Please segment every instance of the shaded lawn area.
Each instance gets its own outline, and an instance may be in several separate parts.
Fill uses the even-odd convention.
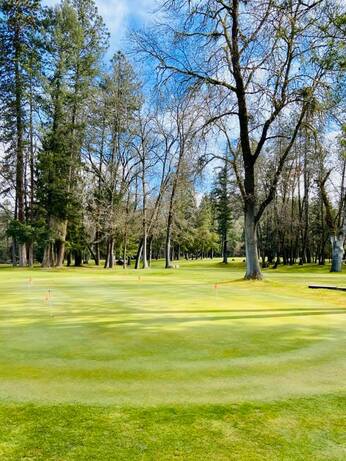
[[[346,293],[307,289],[309,283],[346,285],[345,274],[328,274],[328,267],[303,266],[266,270],[264,282],[246,282],[241,279],[244,269],[242,262],[233,262],[226,267],[215,261],[180,263],[180,269],[164,271],[158,261],[150,271],[122,270],[106,271],[94,267],[53,271],[0,268],[0,460],[204,460],[346,460],[345,382],[346,374]]]

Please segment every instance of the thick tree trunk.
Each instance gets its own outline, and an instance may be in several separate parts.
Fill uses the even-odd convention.
[[[331,236],[332,256],[332,261],[331,272],[342,272],[342,268],[344,251],[344,237],[345,236],[342,235],[338,236]]]
[[[61,220],[54,217],[49,217],[48,224],[52,238],[46,245],[44,251],[44,255],[42,263],[42,267],[62,267],[64,262],[65,254],[65,245],[67,229],[67,220]]]
[[[107,252],[105,264],[104,268],[106,268],[110,269],[114,267],[114,241],[113,237],[111,237],[108,239],[107,246]]]
[[[62,241],[60,240],[56,242],[56,267],[60,267],[59,268],[63,267],[64,263],[65,253],[65,241]]]
[[[56,256],[55,263],[56,267],[63,267],[65,255],[65,246],[67,230],[67,220],[52,219],[51,223],[53,227],[55,239]]]
[[[74,254],[75,267],[81,267],[82,265],[82,254],[80,250],[76,250]]]
[[[51,241],[49,241],[46,245],[44,249],[44,253],[42,263],[42,267],[47,268],[53,267],[55,264],[54,245],[55,244]]]
[[[331,234],[330,238],[332,250],[332,261],[331,272],[342,272],[342,263],[344,252],[344,246],[346,231],[346,208],[344,204],[344,188],[342,185],[342,195],[340,209],[340,220],[338,223],[333,216],[332,206],[325,188],[325,184],[330,174],[330,170],[320,182],[321,197],[325,208],[325,220]],[[342,184],[344,184],[344,180],[343,178]],[[344,213],[342,214],[342,209]]]
[[[255,220],[254,206],[250,204],[247,208],[245,212],[245,236],[246,258],[246,270],[245,279],[250,280],[261,280],[262,276],[258,258],[257,239],[256,223]]]
[[[26,244],[21,243],[19,244],[18,244],[19,262],[19,266],[22,267],[26,266],[27,264],[27,251]]]
[[[34,246],[32,242],[28,245],[28,265],[29,267],[33,267],[34,263]]]

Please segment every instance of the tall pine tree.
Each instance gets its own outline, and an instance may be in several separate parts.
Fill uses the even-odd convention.
[[[36,57],[37,36],[39,32],[40,12],[40,2],[36,0],[1,0],[0,5],[0,98],[2,109],[0,134],[1,140],[6,147],[7,161],[13,172],[13,180],[15,187],[15,196],[14,217],[15,221],[11,227],[14,240],[18,247],[19,265],[24,267],[27,262],[27,243],[31,238],[27,232],[25,202],[26,204],[25,175],[26,167],[25,163],[27,146],[29,145],[28,138],[29,110],[29,100],[32,64]]]
[[[228,260],[228,238],[231,222],[231,205],[230,200],[229,177],[229,164],[225,161],[224,165],[219,172],[217,176],[216,183],[212,192],[212,197],[215,205],[216,213],[216,217],[218,224],[218,230],[221,238],[223,262],[227,264]]]
[[[49,64],[47,72],[47,90],[49,97],[47,112],[48,123],[39,162],[39,197],[41,208],[45,214],[47,229],[47,240],[44,252],[43,266],[63,266],[68,222],[81,215],[78,209],[81,205],[79,197],[79,189],[81,166],[81,150],[83,146],[86,126],[85,102],[92,91],[100,66],[100,59],[107,43],[108,36],[102,18],[98,15],[94,0],[73,0],[64,2],[52,13],[53,23],[49,39],[51,46]]]

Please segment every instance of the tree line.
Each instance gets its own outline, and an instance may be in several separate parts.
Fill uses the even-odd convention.
[[[222,256],[224,264],[233,255],[246,257],[246,279],[261,279],[261,267],[283,264],[325,263],[331,257],[333,271],[341,271],[346,236],[345,151],[345,11],[339,1],[259,0],[248,2],[236,0],[161,1],[159,6],[165,20],[146,29],[132,32],[130,39],[131,58],[119,50],[108,63],[109,34],[93,0],[64,0],[53,8],[44,7],[39,0],[0,0],[0,97],[2,109],[0,119],[1,160],[0,169],[1,200],[0,227],[2,235],[1,259],[23,267],[38,262],[44,267],[79,266],[92,258],[96,265],[149,268],[152,258],[164,258],[166,268],[174,267],[176,259]]]

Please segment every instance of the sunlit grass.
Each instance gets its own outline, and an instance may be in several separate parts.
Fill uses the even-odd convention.
[[[88,268],[55,270],[0,268],[0,426],[0,459],[9,460],[160,459],[333,460],[346,459],[342,406],[345,402],[346,362],[346,293],[308,289],[309,283],[346,285],[346,275],[330,274],[327,267],[308,266],[267,269],[263,282],[248,282],[241,279],[245,268],[240,260],[225,266],[216,261],[180,262],[180,269],[165,271],[160,260],[148,271],[124,270],[118,266],[113,272],[93,267]],[[327,421],[317,430],[321,420]]]

